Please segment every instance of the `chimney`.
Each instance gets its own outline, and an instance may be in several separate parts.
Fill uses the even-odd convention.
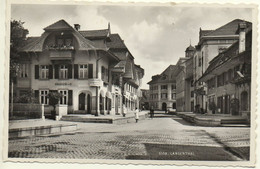
[[[245,22],[241,22],[243,23],[239,23],[238,29],[239,37],[239,53],[241,53],[245,51],[245,42],[246,38],[245,40],[246,34],[246,28],[247,26]]]
[[[78,24],[74,24],[74,28],[78,31],[80,30],[80,25]]]

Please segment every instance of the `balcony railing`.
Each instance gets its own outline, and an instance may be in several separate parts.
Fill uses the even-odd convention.
[[[70,45],[49,45],[48,44],[47,49],[52,50],[74,50],[74,46]]]

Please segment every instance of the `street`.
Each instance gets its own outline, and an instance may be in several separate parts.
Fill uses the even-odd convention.
[[[249,155],[250,133],[250,128],[246,127],[205,127],[195,126],[174,115],[170,115],[159,112],[155,112],[155,117],[152,119],[148,118],[137,123],[129,123],[120,125],[112,124],[88,123],[78,123],[78,128],[77,132],[54,135],[50,135],[13,139],[9,139],[9,158],[58,158],[81,159],[123,159],[166,160],[198,160],[225,161],[248,160]]]

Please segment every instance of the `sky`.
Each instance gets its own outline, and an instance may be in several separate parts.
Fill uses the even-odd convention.
[[[25,22],[24,27],[29,30],[29,36],[40,36],[43,32],[43,28],[61,19],[63,19],[73,26],[76,23],[81,25],[81,30],[106,29],[110,21],[111,33],[118,33],[124,41],[129,50],[135,58],[135,63],[141,66],[146,71],[143,79],[141,88],[146,89],[150,88],[147,84],[153,75],[160,74],[170,65],[176,64],[179,58],[185,56],[185,50],[190,44],[194,46],[198,43],[199,37],[199,30],[215,29],[235,19],[242,19],[252,22],[252,10],[249,8],[243,8],[235,6],[223,7],[201,6],[185,6],[181,5],[169,6],[144,6],[136,5],[134,6],[102,5],[34,5],[24,4],[20,5],[16,4],[11,6],[11,18]]]

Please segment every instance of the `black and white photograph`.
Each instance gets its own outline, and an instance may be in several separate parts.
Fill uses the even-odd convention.
[[[138,164],[197,164],[201,162],[210,166],[222,165],[251,166],[255,165],[255,133],[256,77],[256,24],[256,6],[252,5],[224,4],[220,5],[200,4],[168,4],[92,3],[70,4],[44,3],[32,3],[10,3],[10,16],[7,20],[9,35],[7,76],[6,105],[7,134],[6,139],[6,161],[41,161],[78,162],[89,163],[94,160],[99,163],[108,163],[112,162]]]

